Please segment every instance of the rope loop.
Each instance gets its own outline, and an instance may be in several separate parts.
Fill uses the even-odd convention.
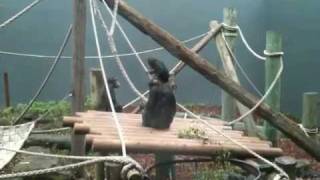
[[[306,128],[302,125],[304,124],[298,124],[299,128],[304,132],[307,137],[309,137],[309,134],[318,134],[319,132],[319,128],[318,127],[316,128]]]
[[[268,50],[264,50],[264,55],[270,57],[274,57],[283,56],[284,54],[284,52],[269,52]]]

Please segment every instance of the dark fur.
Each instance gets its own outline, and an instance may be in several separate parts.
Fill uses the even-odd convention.
[[[112,101],[114,105],[116,113],[117,112],[122,112],[122,107],[118,102],[116,98],[116,94],[115,89],[120,87],[118,80],[114,78],[108,78],[108,83],[110,91],[111,97],[112,97]],[[111,108],[109,102],[107,102],[106,107],[106,111],[111,111]]]
[[[146,103],[145,108],[143,114],[143,126],[150,127],[158,129],[165,129],[169,128],[173,120],[176,110],[176,101],[172,86],[169,80],[169,73],[165,65],[160,61],[153,58],[148,59],[148,63],[151,69],[151,73],[155,76],[152,79],[149,84],[149,90],[150,90],[148,102]]]

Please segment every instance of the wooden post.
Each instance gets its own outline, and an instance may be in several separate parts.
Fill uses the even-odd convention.
[[[227,76],[228,76],[233,80],[240,85],[239,79],[237,75],[236,69],[234,66],[233,58],[231,57],[230,50],[233,51],[233,46],[235,38],[237,34],[236,30],[228,30],[224,31],[226,37],[225,37],[229,45],[230,49],[227,47],[223,38],[222,34],[217,35],[215,39],[216,45],[223,64],[223,67],[225,71]],[[240,115],[242,115],[248,112],[249,108],[246,107],[241,103],[228,94],[223,92],[222,113],[222,118],[227,121],[235,120],[236,116],[236,109],[235,105],[238,107]],[[249,115],[244,118],[244,130],[247,135],[252,136],[257,136],[259,131],[256,127],[253,116]],[[225,16],[228,21],[225,21],[235,27],[235,18],[236,14],[235,10],[227,7],[224,11]],[[219,25],[217,21],[210,22],[210,27],[214,29]],[[233,21],[231,23],[229,21]]]
[[[9,84],[9,80],[8,73],[6,72],[4,72],[4,78],[3,76],[4,80],[4,94],[5,102],[5,106],[8,107],[10,106],[10,97]]]
[[[93,105],[93,109],[103,111],[105,111],[108,104],[108,99],[107,97],[103,79],[102,71],[99,69],[91,69],[90,74],[90,92]]]
[[[237,111],[236,107],[236,103],[234,98],[224,91],[222,91],[222,112],[221,116],[223,120],[228,121],[235,119],[237,113],[235,112]],[[227,25],[231,26],[235,26],[236,25],[237,11],[233,8],[224,8],[223,13],[224,23]],[[226,40],[230,46],[232,50],[233,52],[234,50],[234,44],[236,39],[237,33],[236,31],[232,30],[225,30],[223,31],[227,34],[226,36]]]
[[[175,180],[175,167],[176,166],[168,164],[170,165],[163,165],[156,168],[156,175],[155,180],[165,180],[170,179]],[[155,156],[155,163],[157,164],[165,162],[169,162],[173,160],[174,160],[174,156],[172,154],[166,153],[156,153]]]
[[[303,94],[303,107],[302,124],[304,128],[311,130],[317,129],[319,126],[318,127],[319,113],[319,109],[318,107],[320,98],[319,97],[319,93],[315,92],[309,92]],[[315,132],[311,132],[310,131],[309,136],[314,137],[318,134]]]
[[[84,90],[84,67],[85,45],[85,40],[86,18],[86,0],[73,0],[73,13],[74,17],[73,28],[73,89],[72,106],[72,110],[73,114],[76,112],[80,112],[84,110],[85,93]]]
[[[267,58],[265,64],[265,74],[266,72],[265,79],[265,89],[267,90],[270,86],[271,84],[274,80],[279,70],[282,57],[281,55],[277,56],[267,56]],[[270,31],[268,31],[266,35],[266,51],[270,53],[281,52],[282,52],[282,39],[280,34]],[[270,106],[272,110],[276,112],[280,112],[280,97],[281,93],[280,78],[275,85],[271,92],[266,99],[266,103]],[[275,145],[277,144],[277,132],[276,130],[269,122],[265,121],[264,124],[264,133],[267,138]]]
[[[221,72],[205,58],[193,52],[185,46],[169,33],[145,17],[135,9],[131,7],[124,1],[120,1],[118,12],[121,16],[142,32],[151,37],[156,42],[167,50],[170,54],[179,59],[180,59],[194,70],[196,71],[209,81],[217,85],[233,96],[247,107],[251,108],[257,104],[259,100],[259,98],[249,92],[229,78],[225,74]],[[283,114],[279,112],[272,110],[266,103],[262,103],[256,111],[260,116],[280,130],[296,144],[318,160],[320,160],[320,143],[312,138],[307,137],[294,121]],[[114,0],[105,0],[109,7],[114,7]]]

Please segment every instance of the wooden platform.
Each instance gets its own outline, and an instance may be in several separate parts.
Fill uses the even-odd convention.
[[[205,127],[194,119],[175,118],[169,130],[157,130],[150,128],[142,127],[141,115],[139,114],[118,113],[121,126],[122,126],[128,152],[150,153],[163,152],[169,152],[175,154],[209,155],[212,156],[227,151],[236,156],[250,156],[247,152],[212,130],[205,130],[206,135],[209,139],[208,140],[198,139],[186,139],[178,138],[178,133],[185,129],[192,127],[201,129]],[[90,111],[83,113],[77,113],[76,116],[72,116],[64,117],[64,125],[67,126],[73,127],[75,134],[85,134],[86,144],[92,147],[93,151],[104,152],[120,152],[121,146],[112,116],[109,112]],[[258,153],[268,157],[278,156],[282,154],[282,150],[278,148],[273,148],[270,146],[270,142],[261,140],[255,137],[247,137],[242,134],[244,132],[232,130],[230,126],[225,126],[223,121],[217,119],[215,120],[209,120],[210,123],[227,135],[240,142]]]

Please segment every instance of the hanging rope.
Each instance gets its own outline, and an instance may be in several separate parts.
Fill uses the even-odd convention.
[[[97,13],[102,25],[104,28],[106,32],[106,35],[108,40],[109,46],[111,50],[111,53],[115,55],[115,58],[118,66],[123,76],[124,76],[130,87],[139,97],[145,101],[146,101],[146,99],[139,91],[135,86],[129,76],[124,66],[121,61],[120,57],[118,56],[117,55],[117,48],[113,38],[113,36],[110,36],[110,32],[108,32],[108,28],[101,14],[99,7],[96,7],[95,9]]]
[[[115,111],[114,105],[112,101],[112,98],[108,84],[107,77],[103,62],[101,55],[100,45],[97,31],[96,27],[95,16],[95,1],[91,0],[90,1],[90,8],[91,18],[93,29],[95,41],[97,52],[99,59],[100,67],[102,71],[103,77],[104,82],[108,98],[112,113],[113,118],[116,125],[117,130],[121,144],[122,152],[123,157],[127,156],[126,152],[126,148],[125,139],[124,140],[122,129],[120,125],[119,120]]]
[[[232,121],[227,123],[227,125],[233,125],[235,123],[240,121],[247,116],[257,109],[265,100],[271,92],[274,87],[278,81],[281,76],[284,67],[283,66],[283,62],[281,58],[280,61],[280,66],[278,71],[274,79],[263,96],[262,97],[251,109],[236,119]],[[274,54],[283,54],[283,52],[278,52]],[[265,55],[269,55],[268,54],[265,50]],[[271,54],[270,52],[269,54]]]
[[[0,25],[0,29],[1,29],[8,25],[23,15],[36,5],[42,0],[36,0],[30,4],[23,9],[19,12],[7,20],[1,24]]]
[[[236,64],[239,68],[241,72],[247,80],[253,89],[261,96],[262,96],[262,94],[253,82],[249,77],[245,70],[244,70],[236,57],[231,49],[230,45],[229,44],[226,40],[225,35],[225,33],[221,31],[222,38],[232,59],[236,62]]]
[[[146,66],[143,62],[141,58],[137,52],[135,48],[127,35],[120,24],[115,18],[115,16],[112,12],[108,5],[107,5],[105,1],[103,1],[103,3],[105,7],[105,8],[108,12],[110,15],[115,21],[114,21],[117,26],[119,29],[122,35],[126,41],[130,48],[132,52],[136,57],[140,64],[146,73],[147,71],[148,73],[148,68]]]
[[[115,28],[115,24],[117,21],[118,8],[120,0],[115,0],[115,2],[113,12],[111,16],[112,16],[112,20],[110,29],[109,30],[109,34],[107,35],[112,36],[113,36]]]
[[[50,59],[54,59],[57,57],[55,56],[44,55],[38,54],[33,54],[16,52],[2,51],[0,51],[0,54],[6,55],[17,56],[25,57],[40,58]],[[150,49],[134,53],[125,53],[117,54],[117,56],[122,57],[133,56],[138,54],[138,55],[150,53],[160,51],[165,49],[161,47],[158,48]],[[193,41],[201,38],[207,35],[209,33],[207,32],[190,38],[181,42],[185,43],[191,42]],[[106,55],[101,57],[104,59],[111,58],[113,58],[115,57],[115,55]],[[98,56],[86,56],[85,59],[98,59]],[[64,59],[72,59],[72,57],[70,56],[62,56],[59,58]]]
[[[62,44],[62,45],[59,50],[58,55],[57,55],[55,60],[51,66],[44,80],[40,86],[38,90],[34,96],[30,101],[26,107],[21,114],[17,117],[13,123],[13,124],[17,124],[23,117],[31,107],[43,90],[52,74],[56,67],[65,48],[70,37],[72,30],[72,25],[70,25],[67,33]]]

